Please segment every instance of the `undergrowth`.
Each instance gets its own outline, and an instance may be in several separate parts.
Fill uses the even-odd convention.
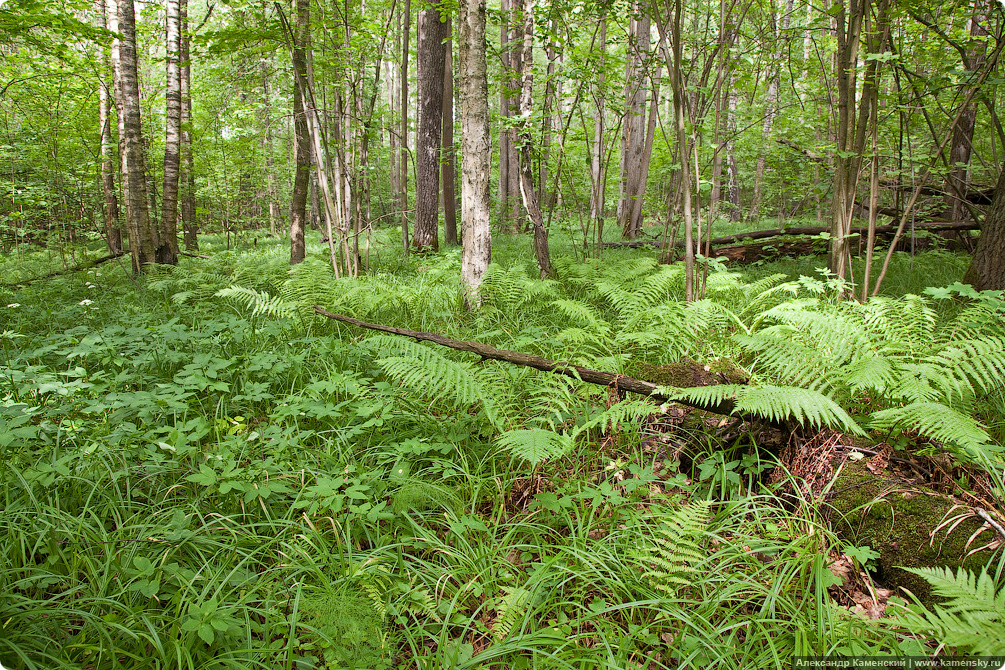
[[[761,269],[754,275],[713,267],[700,301],[684,305],[682,269],[657,264],[650,253],[616,251],[599,261],[554,251],[558,280],[538,281],[526,251],[502,241],[486,279],[479,313],[462,311],[457,249],[405,263],[386,251],[359,280],[335,280],[321,259],[289,268],[286,248],[275,242],[211,253],[134,281],[115,262],[0,292],[0,664],[21,668],[382,668],[787,667],[795,655],[929,653],[939,643],[965,651],[983,649],[950,625],[989,597],[1000,612],[1001,575],[993,569],[979,577],[926,575],[960,597],[939,614],[916,609],[883,627],[864,621],[831,601],[828,551],[837,543],[812,501],[777,497],[758,477],[768,466],[699,425],[681,428],[682,439],[704,443],[710,455],[690,473],[648,447],[640,426],[661,408],[582,382],[337,324],[313,314],[312,304],[366,320],[472,340],[630,376],[685,360],[741,370],[750,383],[665,389],[683,401],[734,400],[740,410],[765,420],[833,428],[878,440],[905,435],[926,449],[974,462],[1000,479],[1005,338],[1000,300],[954,287],[853,303],[835,299],[840,286],[826,276],[794,277]]]

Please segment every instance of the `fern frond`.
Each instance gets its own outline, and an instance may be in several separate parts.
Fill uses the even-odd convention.
[[[568,452],[572,445],[571,438],[546,429],[533,428],[504,431],[497,439],[497,443],[506,450],[519,458],[529,461],[534,466],[544,460],[561,456]]]
[[[637,423],[654,412],[655,408],[651,402],[640,400],[633,400],[615,403],[598,415],[576,428],[572,435],[573,439],[586,432],[598,428],[605,432],[609,430],[616,430],[620,425],[628,423]]]
[[[983,338],[959,341],[928,358],[928,362],[942,366],[975,391],[979,389],[985,393],[1002,387],[1005,382],[1005,338],[997,337],[987,337]]]
[[[551,301],[551,306],[555,308],[571,320],[585,326],[606,328],[607,324],[601,320],[592,307],[582,302],[573,300],[563,299]]]
[[[291,316],[295,313],[296,305],[287,302],[279,296],[272,296],[266,293],[241,286],[233,285],[227,288],[217,291],[215,295],[219,297],[230,298],[247,307],[253,308],[253,315],[265,314],[271,317],[284,317]]]
[[[651,539],[637,557],[644,563],[642,578],[657,590],[673,595],[690,585],[700,576],[702,563],[708,559],[708,553],[702,541],[706,534],[710,516],[711,501],[706,499],[691,502],[673,511],[654,527]]]
[[[531,600],[532,592],[524,587],[515,587],[503,586],[504,595],[498,598],[496,606],[496,617],[492,624],[492,631],[497,643],[500,643],[509,637],[513,627],[518,620],[525,615]]]
[[[816,427],[829,427],[848,433],[863,435],[864,431],[840,406],[826,396],[813,390],[789,386],[769,386],[717,385],[677,389],[660,389],[671,399],[688,400],[703,404],[715,404],[730,399],[734,400],[736,411],[740,413],[748,413],[774,421],[793,420],[798,423],[812,425]]]
[[[869,426],[881,430],[915,430],[921,435],[946,443],[953,443],[971,452],[980,452],[988,449],[989,436],[976,420],[943,404],[935,402],[916,402],[908,405],[875,412],[870,416]]]
[[[933,567],[929,568],[904,568],[909,571],[922,577],[930,583],[935,594],[950,599],[945,603],[929,610],[919,604],[897,614],[898,623],[913,633],[930,635],[940,644],[964,653],[976,655],[1005,655],[1005,639],[1000,635],[1005,626],[1005,588],[998,588],[992,576],[984,569],[975,574],[961,568],[954,574],[949,568]]]

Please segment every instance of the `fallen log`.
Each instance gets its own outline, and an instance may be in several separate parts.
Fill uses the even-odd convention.
[[[17,282],[8,283],[1,286],[4,288],[15,288],[27,285],[37,281],[92,268],[111,260],[118,258],[127,254],[129,252],[117,252],[73,267],[51,272],[47,274],[27,279]]]
[[[771,229],[715,238],[711,240],[712,246],[734,244],[748,239],[753,240],[766,239],[779,236],[816,235],[830,231],[829,227],[821,226],[805,226],[780,229]],[[959,221],[955,222],[944,222],[922,223],[914,225],[915,231],[922,230],[931,232],[980,230],[980,225],[972,221]],[[615,247],[636,248],[645,246],[664,247],[663,241],[655,238],[650,240],[637,240],[626,242],[604,242],[603,247]],[[891,235],[896,232],[897,226],[893,225],[876,226],[876,235]],[[852,234],[868,234],[868,227],[859,226],[851,229]],[[674,246],[683,248],[683,242],[679,241]]]
[[[626,391],[653,398],[659,403],[670,399],[657,391],[660,385],[619,374],[594,370],[584,367],[547,359],[529,353],[499,349],[482,343],[456,340],[439,334],[418,331],[365,322],[354,318],[329,312],[315,304],[312,309],[318,314],[337,321],[364,328],[429,342],[456,350],[477,354],[483,359],[497,360],[571,377],[586,382],[610,387],[620,391]],[[716,404],[706,404],[674,399],[679,404],[721,415],[734,415],[736,405],[730,399]]]

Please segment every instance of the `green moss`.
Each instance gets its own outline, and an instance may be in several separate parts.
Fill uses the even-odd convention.
[[[965,520],[950,531],[948,527],[936,531],[957,502],[950,497],[938,494],[921,486],[915,486],[888,476],[879,477],[867,469],[864,461],[846,461],[827,503],[833,528],[843,543],[856,546],[868,546],[880,554],[878,569],[874,576],[881,584],[898,592],[907,589],[927,605],[933,602],[928,582],[902,568],[943,566],[955,569],[961,566],[975,571],[991,558],[991,552],[983,551],[968,557],[967,541],[983,523],[973,518]],[[990,536],[983,534],[972,547],[981,546]],[[965,513],[962,508],[953,512]]]
[[[646,363],[638,363],[637,368],[639,377],[656,384],[669,387],[682,388],[714,385],[724,383],[745,383],[747,379],[746,374],[727,359],[722,358],[713,360],[706,364],[698,363],[690,359],[684,358],[677,362],[669,365],[654,365]]]

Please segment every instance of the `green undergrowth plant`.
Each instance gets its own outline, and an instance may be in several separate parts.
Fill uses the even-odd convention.
[[[933,451],[947,449],[995,468],[1001,424],[1000,303],[992,296],[889,297],[862,305],[839,302],[834,281],[711,269],[702,300],[683,303],[683,271],[629,249],[586,262],[555,251],[556,279],[541,282],[526,254],[526,239],[503,240],[482,286],[483,309],[467,314],[460,299],[458,250],[404,260],[375,244],[371,271],[357,279],[334,279],[315,241],[309,261],[291,268],[281,242],[241,238],[229,252],[223,240],[206,240],[204,255],[135,279],[116,262],[3,292],[0,312],[0,664],[21,668],[280,668],[403,667],[626,668],[645,660],[657,667],[787,667],[795,654],[904,652],[915,633],[867,626],[831,603],[826,591],[829,534],[808,502],[785,506],[759,483],[768,462],[744,443],[726,450],[701,421],[680,427],[671,437],[701,445],[694,472],[682,472],[644,427],[659,407],[597,385],[335,323],[314,314],[313,304],[356,317],[635,376],[685,361],[736,371],[751,383],[667,389],[684,397],[732,398],[741,409],[767,419],[836,427],[881,438],[906,431]]]

